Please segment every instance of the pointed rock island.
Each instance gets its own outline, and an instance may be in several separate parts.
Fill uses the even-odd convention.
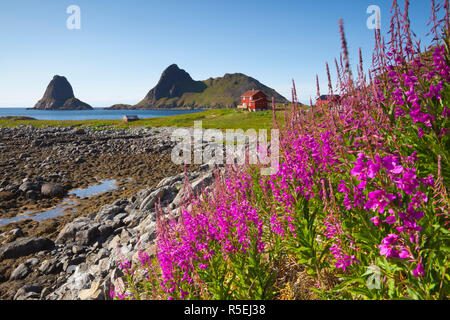
[[[74,93],[72,87],[66,78],[62,76],[55,75],[49,84],[42,99],[35,105],[33,109],[44,110],[94,110],[91,106],[74,97]]]
[[[266,86],[257,80],[242,73],[226,74],[222,77],[212,78],[202,81],[193,80],[189,74],[184,70],[179,68],[176,64],[172,64],[163,72],[159,81],[155,87],[149,91],[145,98],[136,105],[115,105],[105,109],[168,109],[172,108],[183,109],[233,108],[240,104],[240,98],[243,93],[250,90],[262,90],[269,98],[274,97],[276,103],[288,103],[286,99],[273,89]]]

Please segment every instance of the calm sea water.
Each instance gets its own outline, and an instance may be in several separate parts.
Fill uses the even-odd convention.
[[[106,110],[98,108],[91,110],[58,111],[38,110],[28,110],[25,108],[0,108],[0,117],[9,116],[26,116],[41,120],[77,120],[100,119],[98,120],[107,119],[121,119],[125,115],[136,115],[140,118],[149,118],[170,116],[199,112],[203,110]]]

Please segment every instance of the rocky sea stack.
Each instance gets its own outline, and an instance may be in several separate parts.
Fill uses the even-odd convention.
[[[34,106],[34,109],[45,110],[92,110],[93,108],[89,105],[75,98],[72,87],[66,78],[62,76],[55,75],[51,82],[49,84],[42,99]]]
[[[158,83],[147,95],[143,100],[143,104],[154,105],[161,99],[164,98],[170,99],[172,98],[181,97],[184,93],[188,92],[195,93],[200,93],[208,87],[201,81],[194,81],[188,73],[184,70],[179,68],[176,64],[171,64],[162,74],[160,79]]]

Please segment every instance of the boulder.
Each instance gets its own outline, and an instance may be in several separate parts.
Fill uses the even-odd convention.
[[[98,229],[100,225],[99,223],[95,223],[90,219],[86,217],[81,217],[76,219],[70,223],[66,224],[59,234],[56,239],[56,243],[61,244],[65,244],[67,243],[76,245],[85,246],[89,245],[95,242],[100,234]]]
[[[182,181],[185,175],[184,173],[183,173],[176,176],[169,177],[162,179],[159,183],[156,188],[159,188],[165,186],[170,186],[176,182],[181,181]]]
[[[33,190],[28,190],[25,195],[26,198],[29,199],[35,200],[39,199],[39,193],[37,191]]]
[[[29,259],[24,263],[29,266],[34,266],[38,265],[40,261],[39,260],[38,258],[31,258]]]
[[[154,207],[155,203],[164,197],[164,195],[172,188],[168,187],[162,187],[153,192],[147,196],[141,204],[140,209],[141,211],[154,209]]]
[[[25,237],[27,238],[21,238],[13,242],[3,245],[0,249],[0,260],[16,258],[29,255],[45,250],[50,250],[54,248],[54,242],[46,238]]]
[[[6,191],[2,192],[0,192],[0,201],[7,201],[13,199],[15,197],[14,193]]]
[[[41,193],[43,196],[50,197],[54,197],[63,196],[67,193],[66,192],[63,187],[59,184],[55,184],[45,183],[47,184],[43,184],[41,188]]]
[[[76,255],[81,253],[85,251],[86,249],[86,247],[77,245],[73,245],[75,246],[72,246],[72,253]]]
[[[19,187],[19,191],[21,191],[23,193],[27,193],[29,191],[35,191],[39,188],[38,187],[35,183],[29,182],[23,182]]]
[[[104,294],[99,281],[93,281],[90,288],[89,289],[85,289],[80,291],[78,296],[80,300],[104,300]]]
[[[88,288],[92,280],[92,276],[88,273],[86,266],[77,266],[74,272],[68,279],[67,283],[67,287],[71,290],[78,291],[83,290]]]
[[[42,286],[38,285],[26,285],[22,287],[21,287],[16,293],[13,299],[16,300],[26,300],[32,298],[36,299],[40,298],[41,294],[42,290],[43,292]]]
[[[48,275],[49,274],[54,274],[58,272],[61,267],[61,263],[56,263],[55,261],[51,260],[45,260],[40,266],[38,269],[41,273]]]
[[[105,221],[114,219],[115,215],[119,213],[123,212],[123,208],[119,206],[111,205],[106,205],[101,208],[99,212],[95,215],[94,220],[94,221],[99,222],[103,222]]]
[[[27,276],[31,271],[24,263],[21,263],[12,273],[10,277],[10,281],[19,280],[26,278]]]
[[[213,178],[213,173],[209,173],[193,181],[190,186],[192,191],[192,195],[197,195],[202,192],[202,188],[205,188],[213,183],[214,179]],[[184,199],[182,199],[186,196],[186,192],[185,188],[182,188],[178,193],[174,200],[172,202],[172,207],[176,207],[180,206],[180,205]]]

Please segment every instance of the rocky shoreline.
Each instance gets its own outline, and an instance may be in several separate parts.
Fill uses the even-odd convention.
[[[184,168],[170,162],[170,153],[175,143],[170,140],[171,128],[102,131],[74,128],[57,128],[37,129],[30,127],[0,129],[0,146],[4,146],[1,153],[0,192],[14,194],[14,202],[5,207],[6,200],[0,199],[1,214],[0,220],[33,205],[41,208],[61,202],[61,194],[55,194],[53,198],[43,193],[46,185],[59,186],[60,193],[65,193],[72,188],[91,184],[95,173],[101,178],[122,179],[123,189],[79,202],[74,214],[67,214],[40,222],[28,220],[20,220],[0,227],[0,299],[73,300],[97,300],[110,299],[109,295],[111,284],[117,287],[123,286],[123,275],[118,265],[124,258],[138,264],[137,250],[145,250],[151,255],[155,250],[153,244],[156,228],[155,202],[160,201],[164,211],[177,212],[184,193],[184,180],[187,175],[193,189],[197,191],[213,183],[213,166],[207,165],[188,167],[185,175]],[[145,164],[144,158],[153,160],[147,171],[139,166],[139,160]],[[15,165],[26,172],[11,174],[10,170]],[[100,165],[109,162],[109,166],[98,165],[95,161],[102,158]],[[49,174],[55,167],[60,169],[54,174]],[[27,153],[23,156],[17,156],[18,152]],[[160,165],[154,163],[158,157]],[[31,148],[21,149],[29,144]],[[36,196],[29,197],[30,191]],[[81,157],[84,161],[76,161]]]
[[[129,199],[120,199],[96,212],[85,217],[80,217],[65,225],[54,242],[47,238],[21,237],[0,247],[0,259],[22,259],[10,274],[3,274],[4,279],[10,288],[2,298],[18,300],[30,299],[49,300],[103,300],[111,299],[109,295],[111,284],[116,288],[124,286],[123,279],[124,275],[119,267],[120,262],[128,260],[135,264],[139,264],[138,251],[145,251],[150,255],[155,253],[154,242],[156,235],[156,220],[155,203],[160,200],[164,211],[176,212],[184,192],[184,183],[185,173],[165,178],[158,186],[142,190]],[[213,181],[212,167],[207,166],[203,172],[192,172],[187,174],[193,190],[198,190],[202,186],[209,186]],[[21,230],[17,229],[10,232],[20,236]],[[13,282],[16,286],[11,288]]]

